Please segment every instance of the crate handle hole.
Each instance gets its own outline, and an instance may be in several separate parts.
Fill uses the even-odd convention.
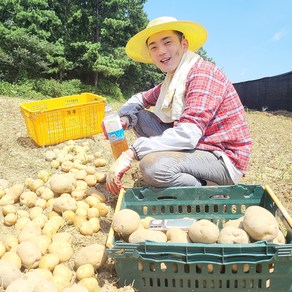
[[[177,200],[177,197],[175,196],[162,196],[157,198],[159,200]]]
[[[220,195],[213,195],[208,198],[212,199],[230,199],[230,197],[231,196],[222,194]]]

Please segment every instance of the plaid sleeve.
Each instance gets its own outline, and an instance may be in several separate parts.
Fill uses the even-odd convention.
[[[144,105],[147,109],[151,107],[151,106],[155,106],[156,103],[160,93],[160,91],[162,84],[160,84],[154,87],[149,90],[144,92],[142,92],[142,96]]]

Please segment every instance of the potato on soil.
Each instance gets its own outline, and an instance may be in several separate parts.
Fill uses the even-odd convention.
[[[230,225],[231,226],[225,226],[220,232],[218,240],[218,243],[225,244],[245,244],[249,243],[249,237],[247,233],[244,230]]]
[[[104,245],[103,245],[96,243],[97,244],[92,244],[82,248],[78,251],[75,257],[74,261],[74,265],[75,269],[77,269],[81,266],[86,264],[90,264],[96,269],[100,268],[106,261],[107,259],[107,251]]]
[[[38,245],[35,243],[31,241],[24,241],[20,243],[17,248],[17,253],[19,256],[21,260],[23,266],[27,268],[34,268],[38,267],[39,262],[41,257],[41,251]]]
[[[21,232],[18,237],[18,241],[20,242],[29,240],[34,237],[42,234],[42,231],[40,227],[36,222],[30,221],[24,226]]]
[[[20,184],[15,184],[7,190],[6,195],[11,195],[13,198],[14,202],[18,202],[20,195],[23,193],[24,189],[24,184],[18,183]]]
[[[20,278],[22,274],[20,270],[15,264],[10,262],[6,260],[0,259],[0,278],[1,284],[5,290],[12,282],[13,282],[19,278]]]
[[[261,240],[272,241],[278,234],[279,230],[279,226],[277,221],[271,212],[264,208],[260,206],[251,206],[246,209],[244,216],[243,225],[245,231],[249,234],[252,239],[257,240]]]
[[[53,202],[53,208],[55,212],[61,213],[67,210],[76,211],[77,209],[77,203],[75,199],[70,197],[58,197],[60,198],[55,198]]]
[[[88,292],[88,289],[83,286],[79,284],[74,284],[71,286],[67,287],[62,291],[65,292]]]
[[[194,222],[190,227],[188,232],[191,240],[196,243],[214,243],[218,240],[219,234],[219,229],[217,225],[216,225],[212,222],[206,219],[201,219],[201,220]]]
[[[65,174],[53,174],[49,180],[49,184],[52,191],[59,194],[72,192],[73,189],[76,184],[76,181],[72,174],[65,173]]]
[[[146,240],[148,240],[156,242],[167,242],[167,237],[165,233],[161,231],[146,229],[138,229],[132,233],[129,237],[128,241],[131,243],[134,243],[143,242]]]

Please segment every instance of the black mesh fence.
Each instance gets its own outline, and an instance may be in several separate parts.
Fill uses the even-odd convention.
[[[243,82],[239,83],[235,83],[234,86],[236,89],[244,106],[251,109],[258,110],[276,111],[277,110],[286,110],[292,112],[292,71],[287,73],[271,77],[266,77],[261,79]]]

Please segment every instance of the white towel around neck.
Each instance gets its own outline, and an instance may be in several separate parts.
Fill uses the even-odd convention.
[[[160,118],[162,122],[166,123],[170,123],[174,121],[179,119],[184,109],[185,105],[185,97],[184,99],[186,80],[187,76],[192,66],[195,64],[199,57],[196,53],[190,51],[184,52],[184,54],[177,68],[174,73],[167,73],[165,79],[162,84],[160,94],[154,108],[154,113]]]

